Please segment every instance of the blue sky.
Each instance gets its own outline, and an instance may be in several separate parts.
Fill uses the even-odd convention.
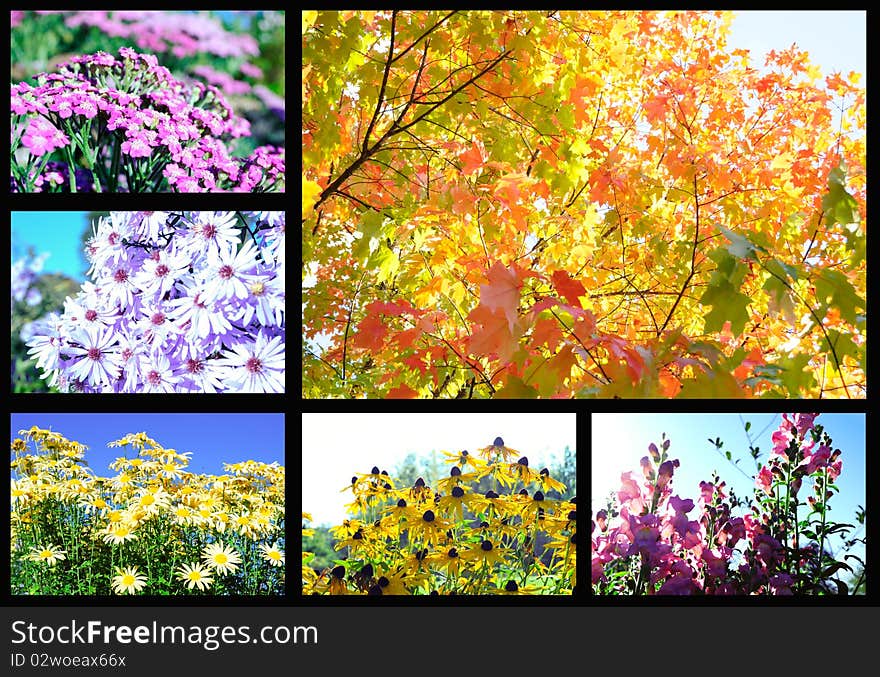
[[[852,70],[866,74],[866,11],[803,11],[736,11],[727,46],[733,48],[748,49],[753,52],[752,59],[755,66],[763,66],[763,57],[769,49],[783,50],[796,43],[798,47],[810,53],[811,61],[821,66],[825,76],[837,69],[846,73]]]
[[[50,256],[46,259],[43,271],[49,273],[61,273],[79,281],[84,281],[88,266],[83,253],[82,235],[88,224],[88,212],[12,212],[12,229],[11,244],[13,261],[19,258],[27,252],[28,248],[33,247],[36,254],[49,252]]]
[[[89,446],[85,459],[96,474],[105,476],[115,474],[107,468],[108,464],[121,455],[132,456],[131,448],[108,448],[107,443],[129,433],[144,432],[167,448],[173,448],[180,452],[193,452],[188,470],[197,473],[223,474],[222,464],[253,460],[269,463],[276,461],[284,466],[284,418],[283,414],[74,414],[27,413],[11,415],[11,440],[16,438],[18,431],[35,425],[61,433],[68,439]]]
[[[760,461],[765,461],[771,448],[770,438],[781,422],[781,414],[592,414],[592,472],[591,505],[595,511],[603,506],[608,493],[620,489],[620,473],[632,470],[641,478],[639,460],[648,454],[648,445],[655,441],[659,447],[662,431],[671,440],[669,459],[679,458],[681,464],[673,476],[673,494],[697,500],[700,481],[710,481],[713,469],[741,497],[753,494],[755,466],[748,452],[749,443],[744,430],[744,422],[751,422],[750,434],[754,444],[761,449]],[[816,420],[831,436],[834,447],[842,450],[843,470],[837,482],[841,492],[831,501],[831,519],[852,524],[857,505],[866,506],[865,439],[865,416],[861,414],[821,414]],[[730,450],[734,459],[741,459],[737,467],[743,469],[744,476],[706,440],[720,437],[724,444],[723,450]]]

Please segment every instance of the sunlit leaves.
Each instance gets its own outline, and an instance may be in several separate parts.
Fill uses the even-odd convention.
[[[320,206],[320,226],[304,228],[302,252],[317,282],[305,296],[304,331],[327,342],[323,357],[338,367],[346,348],[347,309],[356,328],[372,302],[405,299],[422,312],[434,308],[445,315],[421,331],[398,319],[387,326],[387,336],[353,348],[371,374],[359,377],[357,395],[383,396],[404,377],[424,397],[449,378],[441,396],[454,396],[461,384],[473,380],[467,396],[488,397],[520,381],[541,396],[666,397],[732,390],[730,377],[744,396],[865,396],[865,258],[864,94],[851,78],[808,81],[809,60],[797,49],[778,52],[762,72],[751,67],[747,54],[725,48],[726,14],[699,12],[320,12],[304,38],[303,164],[312,184],[303,183],[304,219],[319,186],[329,193]],[[860,354],[855,360],[848,350],[837,374],[823,327],[851,337]],[[326,380],[328,369],[309,361],[303,383]],[[700,353],[707,345],[720,353],[711,360]],[[836,124],[834,108],[844,108],[842,124]],[[804,366],[792,372],[785,359]],[[742,356],[760,354],[767,364]],[[675,342],[659,345],[675,331]]]

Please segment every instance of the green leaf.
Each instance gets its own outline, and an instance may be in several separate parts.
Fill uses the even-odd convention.
[[[803,392],[807,391],[814,387],[816,383],[812,370],[808,370],[810,355],[800,354],[793,357],[785,357],[778,360],[775,364],[781,371],[779,377],[780,382],[787,389],[789,397],[803,397]]]
[[[826,330],[827,338],[823,335],[822,342],[823,350],[828,353],[832,353],[832,348],[839,361],[842,363],[844,357],[849,356],[859,362],[861,359],[864,348],[854,343],[852,334],[844,333],[829,329],[830,330]]]
[[[727,321],[731,323],[731,330],[734,335],[738,335],[742,333],[750,316],[747,309],[752,300],[750,297],[742,294],[729,283],[723,283],[708,288],[701,298],[700,303],[704,305],[712,305],[712,311],[705,315],[704,333],[720,332]]]
[[[363,261],[370,255],[371,241],[379,236],[384,218],[382,214],[376,211],[368,210],[361,214],[357,228],[361,235],[354,245],[352,252],[355,257]]]
[[[740,398],[744,396],[743,392],[730,372],[719,371],[701,372],[694,378],[683,381],[682,388],[677,397],[682,399],[697,398]]]
[[[763,251],[763,248],[759,247],[751,242],[748,238],[744,237],[721,225],[716,223],[715,227],[719,229],[731,243],[727,248],[728,252],[733,256],[737,258],[749,260],[757,260],[756,251]]]
[[[746,421],[745,424],[745,431],[747,432],[749,431],[751,427],[751,423],[750,421]]]
[[[844,165],[842,165],[830,171],[828,185],[828,192],[823,196],[822,203],[828,226],[835,224],[845,225],[859,222],[858,201],[845,190],[846,177]]]
[[[846,275],[836,270],[823,270],[815,280],[814,284],[817,298],[823,303],[827,303],[834,306],[839,310],[841,317],[851,324],[856,324],[858,315],[856,308],[865,309],[865,301],[856,292]]]
[[[533,387],[526,384],[519,378],[513,375],[509,375],[503,388],[495,392],[494,399],[536,399],[539,395],[538,390]]]
[[[400,266],[400,261],[396,253],[383,243],[376,249],[370,257],[367,266],[369,268],[374,268],[378,270],[378,282],[388,282],[394,277]]]

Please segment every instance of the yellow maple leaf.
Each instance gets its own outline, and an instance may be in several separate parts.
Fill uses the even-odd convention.
[[[322,189],[319,184],[308,179],[303,174],[302,179],[302,218],[306,218],[310,214],[322,191]]]

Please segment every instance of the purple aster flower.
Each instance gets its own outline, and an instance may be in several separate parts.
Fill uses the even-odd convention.
[[[77,379],[93,386],[109,386],[117,377],[119,366],[119,362],[113,349],[117,342],[116,336],[112,329],[103,329],[96,326],[90,326],[74,334],[71,345],[67,350],[74,356],[81,356],[77,361],[75,357],[69,368],[70,374]]]
[[[250,393],[284,393],[284,381],[285,351],[284,344],[280,335],[268,340],[261,330],[257,335],[255,341],[246,341],[233,346],[224,355],[218,363],[226,372],[225,382],[241,392]]]

